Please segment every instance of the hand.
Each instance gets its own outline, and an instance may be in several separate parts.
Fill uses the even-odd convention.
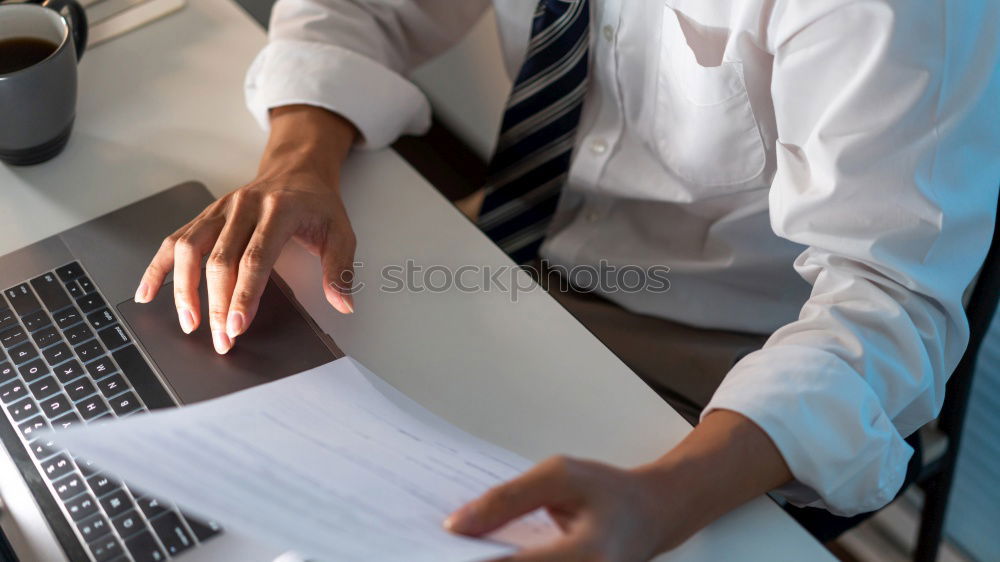
[[[520,552],[506,559],[511,562],[574,561],[627,561],[648,560],[663,549],[663,531],[667,505],[658,505],[661,491],[654,489],[655,481],[636,471],[625,470],[594,462],[561,457],[553,457],[514,480],[492,489],[483,496],[454,513],[445,523],[446,528],[456,533],[479,536],[492,532],[511,520],[544,507],[564,533],[560,538],[545,546]]]
[[[563,531],[563,535],[548,545],[518,552],[507,559],[511,562],[642,561],[676,547],[706,525],[727,512],[792,479],[786,463],[766,433],[746,417],[732,411],[717,410],[710,413],[676,447],[656,461],[629,471],[594,462],[558,457],[547,460],[521,476],[495,488],[452,514],[443,525],[453,532],[474,536],[483,536],[536,509],[545,508]]]
[[[339,167],[354,140],[356,129],[341,118],[322,109],[304,106],[291,106],[274,110],[271,119],[272,132],[256,179],[211,204],[197,217],[165,239],[143,275],[134,300],[148,303],[159,291],[168,272],[174,271],[174,299],[182,331],[192,333],[201,323],[199,289],[202,259],[207,255],[206,273],[209,319],[215,350],[222,355],[231,349],[234,339],[250,327],[271,271],[284,245],[291,237],[322,260],[324,292],[329,304],[344,314],[354,312],[350,291],[356,240],[339,193]]]

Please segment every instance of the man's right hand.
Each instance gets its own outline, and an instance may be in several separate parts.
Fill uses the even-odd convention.
[[[182,331],[192,333],[201,321],[198,289],[203,257],[208,256],[206,267],[209,319],[215,350],[222,355],[232,349],[233,341],[251,325],[270,273],[285,243],[292,237],[322,261],[324,293],[332,307],[345,314],[353,312],[351,293],[355,239],[339,190],[339,169],[358,133],[354,126],[339,116],[320,108],[299,105],[276,108],[271,111],[271,133],[256,179],[222,197],[166,239],[143,274],[134,300],[146,303],[155,297],[171,269],[174,273],[174,299]]]

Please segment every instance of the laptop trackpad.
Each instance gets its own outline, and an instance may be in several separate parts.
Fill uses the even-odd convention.
[[[208,318],[205,282],[200,283],[202,322],[194,333],[186,335],[180,330],[174,305],[172,284],[164,285],[153,302],[140,305],[131,301],[124,301],[116,307],[183,404],[216,397],[295,374],[332,361],[335,357],[273,280],[269,280],[261,301],[257,315],[248,331],[238,338],[233,349],[224,356],[218,355],[213,348]]]

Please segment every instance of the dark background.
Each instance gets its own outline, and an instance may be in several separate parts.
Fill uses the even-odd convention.
[[[266,27],[271,8],[275,1],[276,0],[234,0],[241,6],[263,26]]]

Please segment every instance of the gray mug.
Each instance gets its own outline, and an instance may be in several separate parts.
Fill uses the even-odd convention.
[[[46,161],[58,155],[67,144],[75,117],[77,85],[77,63],[85,48],[87,39],[87,22],[84,10],[75,0],[48,0],[42,2],[0,3],[0,161],[13,165],[29,165]],[[67,18],[60,14],[65,11]]]

